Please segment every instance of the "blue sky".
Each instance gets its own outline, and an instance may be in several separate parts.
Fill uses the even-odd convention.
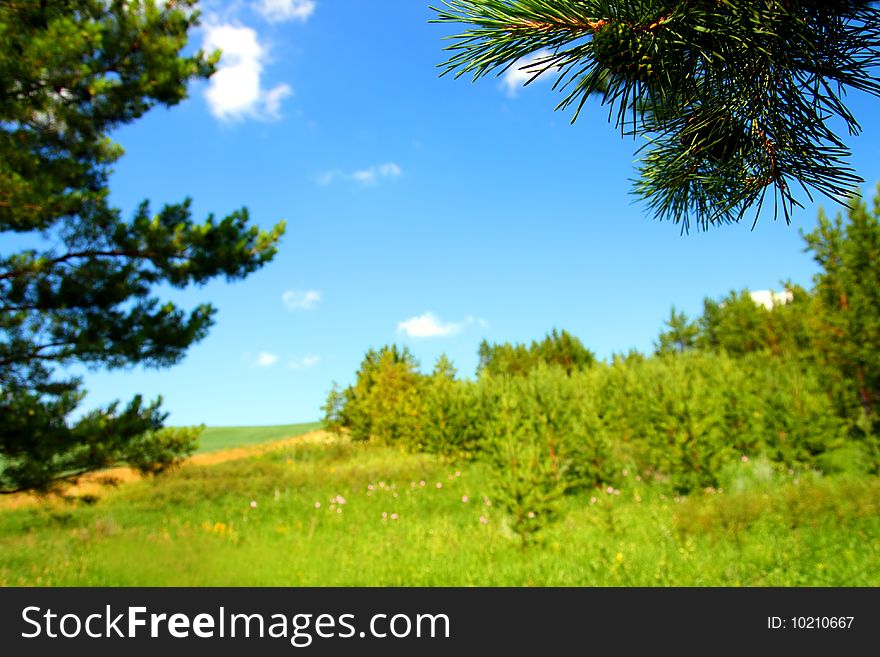
[[[817,204],[798,212],[791,227],[766,215],[752,232],[750,223],[682,236],[675,224],[655,222],[630,193],[636,143],[624,140],[606,120],[607,111],[593,103],[573,127],[568,116],[552,111],[559,97],[542,80],[522,90],[513,79],[457,80],[437,77],[448,27],[431,24],[428,2],[309,0],[204,1],[202,27],[192,35],[192,46],[224,49],[220,72],[210,81],[192,85],[189,100],[169,110],[159,108],[113,135],[126,150],[111,179],[112,200],[128,214],[146,197],[155,207],[192,196],[196,218],[248,207],[254,221],[265,228],[284,218],[289,225],[276,260],[244,281],[161,293],[186,307],[207,301],[218,307],[216,326],[171,369],[85,373],[86,408],[135,395],[162,396],[172,424],[249,425],[316,420],[332,382],[350,383],[366,349],[396,342],[409,346],[427,371],[444,351],[463,374],[473,375],[479,341],[532,341],[556,327],[570,330],[602,358],[633,349],[649,351],[672,305],[697,315],[705,297],[717,297],[735,289],[778,289],[783,278],[808,286],[815,268],[797,232],[814,226]],[[853,95],[850,102],[865,131],[853,140],[853,165],[871,190],[880,177],[878,104],[872,99]]]

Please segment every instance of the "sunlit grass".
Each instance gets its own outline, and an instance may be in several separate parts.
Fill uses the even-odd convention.
[[[634,480],[617,495],[596,490],[566,499],[562,520],[545,531],[534,545],[523,550],[504,518],[488,500],[489,478],[480,465],[447,464],[430,457],[365,444],[299,445],[248,459],[206,467],[188,467],[156,479],[127,484],[93,504],[55,502],[0,512],[0,585],[303,586],[307,585],[656,586],[830,586],[880,586],[880,483],[875,479],[792,478],[763,485],[755,482],[734,492],[701,492],[684,499]]]

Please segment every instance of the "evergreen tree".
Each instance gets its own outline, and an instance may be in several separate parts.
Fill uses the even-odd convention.
[[[341,391],[334,385],[324,407],[326,415],[324,421],[327,428],[338,432],[342,429],[348,430],[352,439],[362,441],[372,440],[384,444],[414,445],[419,441],[419,430],[423,412],[424,398],[421,392],[425,377],[418,372],[418,363],[408,348],[393,345],[368,350],[356,374],[356,383]]]
[[[880,186],[871,212],[863,201],[855,202],[847,214],[847,222],[840,213],[832,220],[821,212],[817,228],[804,236],[808,249],[821,269],[814,279],[818,304],[814,317],[814,346],[821,364],[826,367],[826,376],[844,413],[854,420],[864,433],[870,433],[876,425],[880,402]]]
[[[478,374],[501,375],[499,374],[523,375],[542,364],[560,366],[567,374],[590,367],[595,361],[595,356],[580,340],[564,330],[560,331],[554,328],[541,342],[534,341],[528,346],[521,344],[512,345],[508,343],[491,345],[484,339],[479,347],[479,357]]]
[[[695,347],[699,331],[698,326],[689,320],[684,312],[676,312],[674,305],[670,313],[670,317],[666,322],[666,329],[660,335],[656,344],[656,350],[657,354],[674,353],[682,353]]]
[[[454,36],[444,71],[479,78],[493,72],[502,73],[528,55],[538,55],[525,69],[531,75],[556,74],[555,86],[565,94],[556,109],[572,109],[574,122],[592,93],[608,106],[610,118],[623,133],[646,139],[636,191],[659,218],[705,228],[712,224],[738,221],[753,208],[756,220],[767,194],[789,222],[793,208],[800,205],[793,190],[816,191],[844,203],[860,180],[845,163],[850,152],[834,127],[841,122],[851,135],[859,132],[859,124],[842,100],[849,89],[880,95],[880,84],[873,72],[880,61],[880,10],[864,0],[446,0],[435,21],[466,24],[467,30]]]
[[[181,288],[220,276],[234,281],[254,271],[273,258],[284,224],[265,232],[250,224],[244,208],[224,218],[195,223],[187,200],[152,213],[145,201],[128,221],[107,201],[109,168],[123,153],[107,136],[113,129],[136,120],[156,104],[171,106],[185,99],[188,82],[209,77],[215,69],[218,55],[182,55],[190,31],[197,23],[196,0],[13,0],[0,3],[0,230],[6,238],[0,260],[0,491],[43,490],[97,468],[126,462],[150,470],[193,445],[159,431],[164,418],[158,402],[146,404],[138,396],[121,409],[117,403],[70,420],[84,395],[80,380],[66,373],[69,366],[120,368],[131,366],[164,367],[178,362],[191,344],[205,336],[215,311],[208,303],[187,312],[156,297],[153,289],[161,284]],[[32,244],[16,251],[12,244]]]

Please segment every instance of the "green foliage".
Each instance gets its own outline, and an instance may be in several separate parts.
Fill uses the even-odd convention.
[[[814,279],[818,311],[814,317],[815,337],[813,345],[841,411],[852,420],[866,441],[876,464],[879,459],[877,438],[871,435],[876,429],[880,397],[880,188],[871,212],[863,201],[855,202],[847,214],[846,223],[839,213],[832,221],[822,213],[815,230],[804,236],[808,247],[821,270]]]
[[[657,354],[680,353],[687,351],[695,347],[699,329],[694,323],[690,322],[684,312],[676,312],[674,305],[670,312],[670,317],[666,322],[666,329],[661,333],[655,346]]]
[[[443,355],[438,360],[431,376],[426,378],[421,389],[425,404],[418,441],[412,447],[419,450],[438,454],[453,460],[466,460],[478,457],[484,432],[484,402],[482,388],[476,382],[456,380],[453,364]]]
[[[560,367],[540,365],[523,376],[506,376],[484,377],[479,383],[484,392],[483,449],[487,460],[492,466],[495,501],[512,516],[512,527],[525,545],[543,528],[555,519],[560,498],[568,492],[600,484],[608,475],[611,468],[609,441],[597,412],[595,396],[597,375],[589,371],[570,375]]]
[[[798,203],[794,189],[815,190],[844,204],[860,180],[845,163],[850,151],[836,131],[842,124],[851,135],[859,132],[858,122],[842,101],[850,88],[880,96],[880,84],[873,72],[880,60],[880,11],[871,2],[810,0],[636,0],[444,0],[444,8],[434,8],[437,22],[465,25],[464,31],[453,36],[443,73],[470,74],[475,79],[519,65],[521,57],[540,55],[524,68],[531,76],[556,75],[554,87],[565,95],[556,109],[572,109],[575,122],[590,95],[597,94],[608,108],[609,119],[625,134],[644,138],[646,145],[635,190],[659,218],[680,222],[686,231],[692,221],[701,229],[713,224],[739,221],[752,208],[757,218],[766,196],[772,196],[788,221]]]
[[[842,444],[845,438],[843,423],[835,414],[817,378],[801,369],[798,364],[757,354],[745,359],[736,359],[723,354],[689,352],[676,356],[655,357],[641,362],[617,363],[609,371],[606,383],[604,420],[609,434],[617,437],[616,449],[621,467],[631,462],[646,478],[668,485],[681,492],[719,485],[719,474],[727,464],[744,456],[751,457],[762,454],[789,467],[815,467],[817,456]]]
[[[399,349],[396,345],[368,351],[357,373],[355,384],[341,391],[334,385],[324,406],[325,416],[324,423],[329,430],[339,432],[344,429],[349,431],[352,439],[358,441],[372,440],[384,444],[416,445],[420,443],[420,430],[425,398],[420,394],[424,377],[417,371],[418,365],[408,348]]]
[[[521,405],[524,400],[529,398],[523,388],[528,385],[528,379],[506,378],[497,381],[493,397],[493,414],[486,422],[489,437],[485,448],[488,461],[492,468],[492,500],[512,518],[512,528],[524,546],[534,539],[537,532],[556,519],[559,511],[559,501],[569,488],[566,470],[570,462],[560,454],[558,438],[548,426],[536,428],[534,415]]]
[[[246,209],[199,224],[192,219],[188,199],[152,213],[145,201],[128,221],[109,205],[108,169],[123,153],[109,138],[110,131],[135,120],[156,104],[171,106],[185,98],[189,82],[212,75],[218,55],[181,54],[198,19],[194,0],[160,3],[150,0],[65,0],[61,2],[8,2],[0,4],[0,77],[6,82],[0,98],[0,231],[31,237],[35,247],[0,255],[0,454],[3,458],[0,492],[47,488],[91,470],[125,462],[145,468],[147,456],[160,468],[188,449],[186,440],[158,440],[163,417],[157,403],[144,405],[138,397],[120,411],[117,403],[74,420],[69,419],[84,396],[79,379],[63,377],[67,366],[122,368],[131,366],[162,367],[177,363],[190,345],[204,337],[213,321],[214,309],[205,303],[188,312],[152,295],[161,284],[181,288],[222,276],[229,280],[241,279],[271,260],[284,228],[283,222],[266,232],[250,224]]]
[[[183,460],[197,449],[199,440],[204,430],[204,426],[196,427],[166,427],[158,431],[141,435],[130,443],[127,450],[127,463],[144,474],[158,474],[180,464]]]
[[[523,375],[541,364],[561,366],[568,374],[590,367],[595,361],[595,355],[588,349],[584,347],[581,341],[564,330],[553,329],[541,342],[534,341],[528,346],[521,344],[512,345],[508,343],[491,345],[485,340],[479,345],[479,357],[478,374],[498,375],[502,374]]]
[[[343,442],[294,446],[264,455],[208,467],[185,466],[167,475],[121,486],[93,504],[58,499],[10,508],[0,502],[0,586],[874,586],[880,585],[880,478],[804,477],[775,471],[771,479],[746,480],[742,488],[672,497],[662,489],[628,478],[618,489],[620,495],[583,491],[558,500],[558,521],[539,532],[540,548],[525,550],[510,535],[499,508],[484,501],[492,489],[491,472],[480,462],[449,466],[434,457],[376,445]]]
[[[458,460],[480,459],[491,467],[495,503],[511,516],[512,528],[526,545],[550,526],[565,496],[585,487],[618,490],[630,475],[679,494],[728,487],[748,476],[769,481],[783,473],[819,472],[854,475],[877,472],[880,465],[880,444],[874,432],[880,386],[880,263],[880,194],[871,215],[862,203],[851,209],[848,222],[820,217],[819,227],[805,238],[821,269],[812,291],[786,281],[782,293],[754,296],[746,290],[704,302],[703,315],[693,320],[673,308],[653,356],[631,353],[600,365],[576,337],[555,330],[540,342],[522,345],[480,343],[478,381],[457,380],[452,364],[443,356],[429,377],[416,372],[412,356],[395,348],[367,354],[354,387],[330,391],[327,425],[348,428],[355,439],[373,439]]]
[[[786,282],[784,292],[777,293],[780,298],[770,308],[757,304],[748,291],[733,292],[719,301],[705,299],[703,315],[699,318],[700,332],[696,340],[699,348],[716,351],[723,351],[731,355],[741,356],[750,353],[765,351],[778,356],[809,356],[812,332],[810,323],[813,310],[811,295],[801,287]]]

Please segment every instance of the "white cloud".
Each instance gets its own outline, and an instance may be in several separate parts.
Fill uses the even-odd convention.
[[[399,323],[397,329],[401,332],[411,337],[444,337],[454,335],[460,332],[465,325],[462,323],[444,323],[431,312],[427,312],[422,315],[408,319]]]
[[[472,324],[476,323],[479,327],[485,329],[489,327],[488,321],[482,318],[477,318],[472,316],[468,316],[464,319],[466,324]]]
[[[248,27],[226,23],[206,26],[203,47],[208,53],[220,49],[222,54],[217,70],[210,79],[205,95],[211,114],[222,120],[234,120],[248,117],[266,120],[280,119],[281,101],[292,93],[291,87],[283,83],[268,90],[263,89],[261,79],[264,64],[268,55],[267,49],[259,42],[256,31]]]
[[[278,360],[278,356],[275,354],[267,352],[261,352],[256,356],[255,364],[260,367],[269,367],[275,364]]]
[[[295,290],[287,290],[282,295],[282,300],[285,306],[290,310],[313,310],[321,299],[321,292],[316,290],[309,290],[305,291]]]
[[[255,8],[268,22],[282,22],[295,20],[306,21],[315,11],[317,4],[316,0],[260,0],[256,4]]]
[[[304,357],[290,361],[288,365],[290,369],[300,370],[312,368],[320,362],[320,357],[316,355],[308,355]]]
[[[273,120],[281,119],[281,101],[293,93],[292,89],[287,83],[282,83],[277,85],[265,93],[263,97],[264,108],[267,116]]]
[[[339,179],[355,182],[365,186],[372,186],[381,181],[388,180],[393,180],[400,177],[403,173],[402,167],[392,161],[378,165],[374,165],[364,169],[358,170],[348,173],[337,171],[328,171],[320,173],[316,178],[316,182],[322,186],[326,186]]]
[[[508,97],[515,98],[524,84],[533,78],[538,69],[523,69],[530,65],[551,54],[549,50],[543,49],[520,59],[507,69],[502,77],[501,87],[505,90]],[[536,81],[549,79],[546,74],[542,74]]]
[[[778,305],[783,305],[793,300],[793,293],[787,289],[781,292],[774,292],[770,290],[762,290],[749,293],[752,299],[757,304],[769,310]]]

